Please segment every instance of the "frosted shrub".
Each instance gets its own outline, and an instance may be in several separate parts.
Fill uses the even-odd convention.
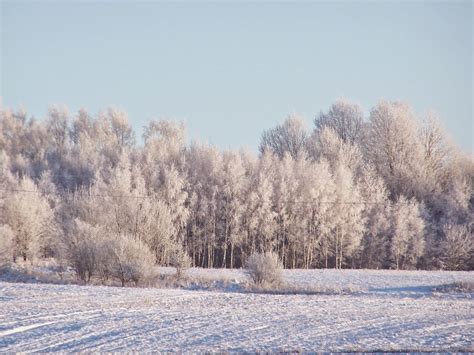
[[[115,238],[111,238],[107,248],[108,261],[106,265],[110,271],[111,276],[120,281],[123,287],[128,282],[133,282],[137,285],[151,274],[155,263],[155,257],[145,243],[128,236],[122,235]]]
[[[75,271],[79,279],[87,283],[91,280],[92,276],[98,272],[101,248],[100,249],[99,237],[102,231],[98,228],[76,219],[74,230],[64,235],[62,242],[62,257]]]
[[[469,269],[469,259],[472,258],[472,254],[474,250],[473,233],[467,225],[446,225],[443,227],[444,239],[441,243],[442,257],[441,257],[444,268],[450,270],[458,270]]]
[[[283,266],[277,254],[272,252],[268,252],[266,253],[255,253],[250,256],[247,262],[246,266],[247,272],[253,281],[257,286],[276,286],[282,283],[282,274]]]
[[[120,281],[123,287],[127,282],[134,282],[136,285],[150,274],[154,266],[155,258],[148,246],[128,235],[117,235],[106,231],[102,228],[94,226],[79,220],[75,220],[75,227],[71,233],[66,233],[63,239],[62,256],[74,269],[79,279],[87,283],[94,277],[99,277],[103,280],[114,279]]]
[[[187,253],[183,249],[179,249],[173,253],[170,257],[170,262],[169,260],[170,266],[176,267],[176,274],[178,278],[181,278],[184,271],[191,266],[192,262],[191,259]]]
[[[5,225],[1,225],[0,228],[0,268],[7,266],[11,262],[13,253],[13,232],[9,226]]]
[[[91,239],[84,239],[77,244],[71,254],[71,259],[72,265],[80,279],[85,282],[89,282],[92,276],[97,272],[99,259],[97,246],[95,241]]]

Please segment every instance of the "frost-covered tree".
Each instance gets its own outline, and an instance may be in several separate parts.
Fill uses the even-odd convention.
[[[336,268],[342,268],[346,258],[354,256],[360,245],[362,234],[364,230],[364,226],[363,211],[364,205],[361,200],[360,192],[353,178],[352,172],[347,168],[341,164],[336,169],[334,173],[335,190],[334,201],[332,208],[332,216],[334,223],[334,228],[331,234],[331,242],[335,258],[335,264]]]
[[[5,265],[7,265],[12,262],[13,253],[12,252],[14,249],[14,234],[11,228],[7,225],[0,225],[0,269]]]
[[[327,113],[321,112],[318,117],[315,118],[314,122],[317,133],[327,128],[332,129],[338,136],[341,139],[345,142],[352,144],[356,144],[362,139],[364,127],[364,122],[363,109],[357,104],[351,102],[343,98],[337,100],[330,108]]]
[[[221,242],[222,254],[222,267],[229,265],[232,269],[234,266],[234,255],[236,246],[241,247],[242,240],[244,235],[243,224],[243,215],[245,210],[244,191],[247,178],[245,169],[240,155],[230,151],[224,153],[222,157],[222,167],[219,178],[219,189],[217,201],[218,205],[218,216],[221,226],[220,230],[222,235]]]
[[[107,111],[107,116],[110,123],[111,128],[112,132],[116,139],[117,145],[120,149],[129,149],[133,147],[135,143],[135,135],[133,130],[128,121],[128,117],[126,113],[116,108],[109,108]]]
[[[15,178],[11,172],[11,168],[10,159],[4,150],[0,150],[0,225],[6,223],[6,204],[5,204],[7,197],[11,194],[11,190],[17,188],[17,182]]]
[[[425,246],[424,230],[425,226],[421,213],[422,208],[415,199],[408,200],[404,196],[400,196],[394,204],[391,211],[390,244],[390,257],[396,269],[412,268],[416,266],[419,259],[423,254]]]
[[[342,164],[352,171],[357,171],[361,165],[362,159],[362,155],[358,146],[348,141],[344,141],[331,127],[324,127],[320,130],[315,132],[308,141],[308,150],[310,155],[316,160],[324,159],[329,162],[333,168],[339,164]]]
[[[218,239],[218,214],[217,205],[219,186],[219,174],[222,168],[222,158],[220,153],[215,147],[195,143],[190,148],[186,155],[186,161],[189,162],[187,174],[189,185],[189,189],[188,194],[191,213],[191,217],[187,227],[187,244],[194,261],[195,265],[211,267],[216,265],[218,253],[217,245]]]
[[[132,166],[127,155],[122,153],[120,162],[113,170],[109,181],[99,180],[92,190],[90,199],[86,196],[88,208],[93,212],[84,220],[94,220],[96,225],[102,226],[107,232],[117,236],[126,235],[136,240],[146,243],[153,252],[157,261],[161,264],[165,264],[176,243],[176,232],[177,226],[170,209],[166,202],[156,193],[147,193],[145,183],[140,170],[136,166]]]
[[[154,172],[157,165],[169,166],[173,165],[181,172],[184,163],[186,139],[186,131],[183,123],[169,120],[151,120],[144,130],[143,137],[145,145],[143,150],[142,159],[142,165],[147,183],[151,183]]]
[[[297,232],[297,222],[296,218],[297,210],[296,202],[297,196],[298,182],[295,173],[295,166],[293,158],[287,153],[284,158],[278,163],[275,175],[274,184],[273,203],[275,215],[275,231],[276,247],[285,266],[289,266],[291,258],[293,267],[296,263],[296,257],[298,237]]]
[[[299,183],[297,194],[295,220],[297,226],[302,226],[303,230],[293,229],[298,232],[294,237],[302,242],[300,248],[303,252],[302,255],[303,263],[300,267],[308,268],[314,266],[314,264],[328,267],[328,263],[329,257],[333,255],[331,249],[331,238],[335,221],[333,217],[334,205],[333,203],[336,190],[336,186],[328,163],[324,160],[317,163],[311,162],[307,160],[299,160],[296,165],[296,172]]]
[[[54,149],[55,153],[60,154],[64,154],[69,140],[69,135],[70,115],[66,107],[53,106],[49,108],[48,117],[46,121],[46,128],[50,140],[50,144]]]
[[[247,232],[247,236],[249,251],[248,256],[256,251],[261,252],[269,252],[275,249],[275,244],[274,233],[276,228],[275,213],[272,207],[273,194],[274,164],[273,165],[274,156],[272,153],[265,151],[260,159],[252,177],[248,180],[249,184],[247,188],[249,189],[246,214]]]
[[[365,222],[364,234],[361,243],[361,249],[360,262],[362,267],[369,268],[382,268],[386,265],[388,258],[389,233],[390,223],[391,205],[388,196],[388,192],[382,178],[377,175],[374,168],[369,165],[365,165],[363,171],[359,179],[358,184],[360,190],[362,201],[364,201],[363,208],[363,215]]]
[[[186,181],[184,175],[177,170],[173,164],[167,168],[162,168],[159,176],[158,187],[155,189],[157,198],[165,204],[169,211],[174,228],[172,235],[173,240],[180,244],[185,243],[185,229],[189,214],[189,210],[186,204],[188,193],[186,190]]]
[[[50,235],[53,221],[53,212],[48,203],[37,187],[31,179],[26,177],[19,180],[17,189],[12,191],[6,198],[5,203],[5,223],[13,231],[14,237],[14,243],[13,258],[21,257],[25,260],[39,256],[47,243],[47,239]]]
[[[409,197],[415,196],[421,197],[424,188],[419,183],[424,175],[423,168],[423,151],[418,138],[418,126],[415,115],[408,103],[380,101],[370,114],[370,124],[366,143],[364,147],[366,156],[384,179],[393,197],[403,195]]]
[[[43,124],[32,117],[28,117],[27,113],[21,110],[16,112],[7,109],[0,111],[0,150],[5,151],[9,158],[11,172],[20,177],[27,176],[33,177],[40,174],[45,169],[47,164],[46,157],[49,142],[46,130]]]
[[[192,261],[187,252],[187,251],[180,247],[178,247],[171,255],[169,264],[176,269],[176,275],[179,279],[180,278],[182,277],[185,270],[191,266],[192,262]]]
[[[259,148],[261,153],[268,151],[278,156],[280,159],[284,157],[285,153],[290,154],[295,160],[305,149],[307,136],[307,132],[304,120],[301,116],[291,115],[281,124],[276,126],[276,127],[263,132]]]
[[[429,112],[426,116],[423,124],[420,129],[419,134],[420,143],[422,147],[423,161],[426,176],[424,182],[427,186],[426,188],[427,192],[436,192],[445,184],[449,174],[449,165],[452,160],[453,162],[453,155],[455,150],[447,137],[445,132],[441,125],[439,117],[433,112]]]

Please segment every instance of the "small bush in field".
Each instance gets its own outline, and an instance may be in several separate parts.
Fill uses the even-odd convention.
[[[129,282],[133,282],[137,285],[148,277],[152,272],[155,262],[155,257],[148,247],[144,243],[129,236],[121,235],[110,239],[107,253],[108,255],[106,264],[108,269],[108,273],[114,278],[120,281],[122,286],[124,286]]]
[[[282,282],[282,274],[283,266],[277,254],[272,252],[268,252],[266,253],[255,253],[251,255],[247,261],[246,268],[248,274],[253,281],[255,285],[260,286],[279,286]]]
[[[178,278],[182,277],[184,271],[191,266],[192,262],[190,257],[189,256],[184,250],[180,249],[177,249],[171,256],[169,261],[170,265],[176,268],[176,274]]]
[[[86,283],[90,282],[91,278],[97,274],[99,267],[99,262],[101,258],[100,238],[102,231],[101,229],[86,223],[77,220],[73,229],[68,233],[64,234],[62,242],[62,248],[60,248],[61,257],[74,269],[79,279]]]

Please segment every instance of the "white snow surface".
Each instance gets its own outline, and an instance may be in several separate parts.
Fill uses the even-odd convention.
[[[432,287],[457,281],[474,281],[474,272],[339,270],[291,270],[283,272],[286,282],[295,285],[333,289],[350,287],[362,291],[346,294],[279,295],[236,292],[225,290],[210,291],[182,289],[135,288],[0,282],[0,352],[117,351],[375,351],[473,351],[474,327],[474,306],[472,294],[440,293],[432,291]],[[187,274],[196,277],[238,284],[246,279],[245,273],[239,270],[220,270],[190,269]],[[163,268],[162,273],[173,271]]]

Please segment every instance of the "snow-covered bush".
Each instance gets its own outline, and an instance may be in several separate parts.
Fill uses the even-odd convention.
[[[1,225],[0,228],[0,268],[7,265],[11,262],[13,254],[13,232],[9,226],[5,225]]]
[[[247,261],[246,268],[248,274],[257,286],[276,286],[282,283],[282,274],[283,266],[277,254],[272,252],[267,252],[265,253],[253,253]]]
[[[67,263],[71,265],[80,279],[86,283],[90,281],[91,277],[97,274],[99,269],[99,263],[101,259],[102,250],[100,240],[102,233],[101,229],[76,219],[74,230],[68,233],[63,236],[62,245],[61,249],[62,253],[61,257],[67,261]]]
[[[68,264],[72,266],[79,278],[86,283],[90,282],[92,277],[99,277],[103,281],[113,279],[121,282],[122,286],[129,282],[134,282],[136,285],[147,277],[152,272],[156,258],[145,243],[129,235],[117,234],[107,231],[100,227],[93,226],[80,220],[75,220],[75,226],[71,232],[63,236],[62,257]]]
[[[445,269],[452,270],[459,270],[468,269],[469,258],[472,258],[472,254],[474,250],[473,233],[467,225],[444,225],[443,230],[444,238],[441,244],[442,254],[442,262]]]
[[[112,276],[121,282],[122,286],[129,282],[133,282],[137,285],[151,274],[155,263],[155,257],[146,244],[140,241],[126,235],[121,235],[114,238],[111,238],[107,244],[107,263],[105,263]]]
[[[192,263],[191,259],[187,253],[181,248],[179,248],[170,256],[169,265],[176,268],[176,274],[179,279],[182,275],[185,270],[190,267]]]

